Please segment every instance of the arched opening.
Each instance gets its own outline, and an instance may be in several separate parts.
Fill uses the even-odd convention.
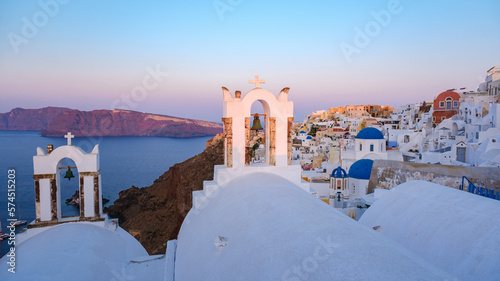
[[[269,105],[263,100],[257,100],[252,103],[250,113],[248,118],[250,127],[247,134],[246,143],[247,150],[246,161],[249,165],[256,165],[269,164],[270,139],[269,134],[269,120],[270,114]],[[259,122],[262,129],[254,130],[257,126]]]
[[[458,134],[458,126],[456,122],[455,121],[452,125],[452,128],[451,133],[453,136],[457,136]]]
[[[80,179],[77,166],[73,160],[69,158],[64,158],[59,161],[57,168],[56,178],[57,190],[57,194],[58,218],[73,217],[80,215]]]
[[[410,136],[408,135],[404,135],[404,143],[408,143],[410,140]]]
[[[446,103],[446,110],[451,110],[452,108],[452,98],[450,97],[448,97],[445,99]]]

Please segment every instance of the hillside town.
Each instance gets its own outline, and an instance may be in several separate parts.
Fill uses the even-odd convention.
[[[328,198],[328,188],[333,189],[338,184],[331,179],[349,174],[350,187],[341,187],[343,200],[366,196],[373,160],[388,160],[415,163],[462,166],[467,167],[500,167],[500,123],[498,119],[500,112],[500,64],[487,69],[485,81],[480,83],[476,91],[463,88],[452,88],[436,94],[434,100],[423,101],[394,108],[390,106],[372,105],[350,105],[334,107],[313,112],[302,122],[293,124],[292,158],[294,163],[302,166],[302,178],[317,184],[315,188],[320,194],[323,189],[323,197]],[[255,162],[261,153],[257,148]]]

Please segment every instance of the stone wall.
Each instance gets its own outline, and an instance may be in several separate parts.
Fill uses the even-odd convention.
[[[402,183],[413,180],[423,180],[459,189],[462,182],[462,176],[466,176],[470,180],[477,186],[482,186],[489,189],[500,190],[500,168],[478,167],[470,167],[447,165],[426,164],[405,162],[385,160],[375,160],[372,169],[368,189],[368,193],[373,192],[374,188],[385,188],[389,189]]]

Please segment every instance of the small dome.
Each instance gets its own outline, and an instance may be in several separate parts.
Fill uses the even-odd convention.
[[[373,164],[373,160],[367,159],[362,159],[357,161],[350,167],[349,172],[349,177],[357,179],[369,180]]]
[[[312,139],[312,137],[310,135],[305,138],[307,139]]]
[[[345,170],[343,169],[339,166],[340,167],[338,167],[332,171],[331,177],[340,178],[348,177],[348,176]]]
[[[40,280],[42,275],[44,280],[59,280],[63,279],[80,280],[95,280],[97,275],[99,280],[114,280],[114,272],[119,273],[130,264],[130,260],[136,257],[148,256],[147,252],[135,238],[120,227],[113,231],[103,227],[87,223],[78,223],[68,223],[50,227],[46,230],[39,233],[21,243],[16,250],[16,255],[22,257],[23,269],[15,272],[19,280]],[[3,276],[4,266],[7,257],[5,255],[1,260],[1,268],[0,279],[4,280]]]
[[[300,134],[305,134],[306,132],[302,130],[301,132],[300,130]]]
[[[368,127],[363,129],[357,134],[356,139],[384,139],[384,137],[382,133],[377,129],[372,127]]]

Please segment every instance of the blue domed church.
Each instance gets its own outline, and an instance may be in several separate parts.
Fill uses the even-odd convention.
[[[340,195],[345,199],[349,199],[349,177],[347,173],[344,169],[339,166],[332,171],[330,178],[330,186],[329,201],[331,206],[333,206],[333,202],[335,198],[339,197]]]
[[[368,159],[360,159],[352,164],[349,170],[349,190],[352,197],[359,198],[367,194],[368,186],[369,181],[374,160]]]
[[[361,130],[357,135],[355,141],[355,149],[356,159],[369,159],[373,160],[380,159],[388,159],[386,149],[386,142],[384,137],[382,133],[377,129],[372,127],[368,127]]]

